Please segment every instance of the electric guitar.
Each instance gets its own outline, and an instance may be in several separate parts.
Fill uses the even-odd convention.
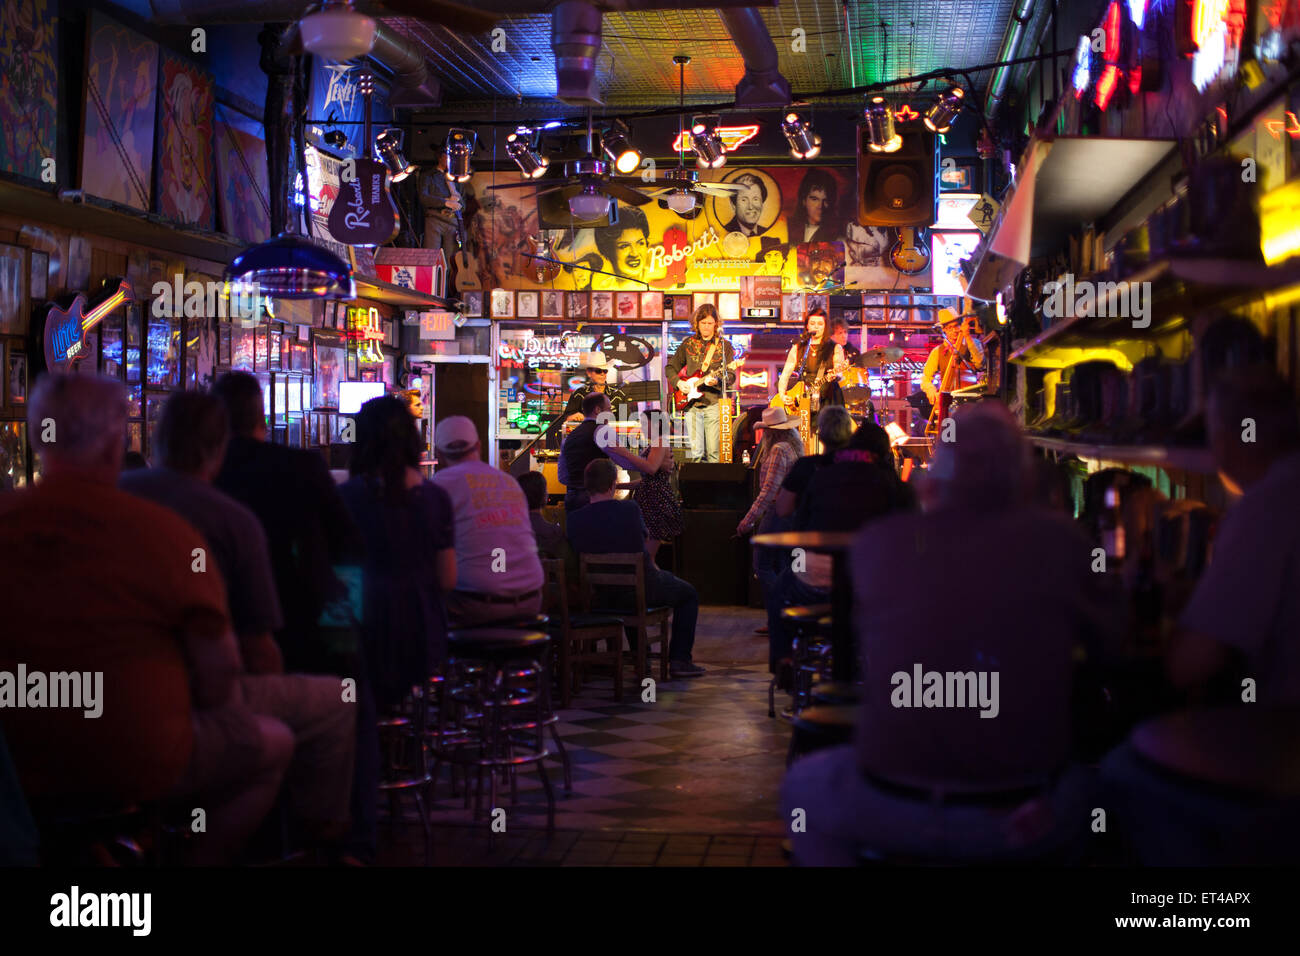
[[[85,293],[77,293],[66,310],[52,304],[44,318],[42,334],[46,370],[53,372],[68,372],[87,354],[85,350],[87,333],[118,306],[128,301],[134,301],[132,286],[126,279],[121,279],[115,291],[88,312],[86,312],[87,299]]]
[[[898,236],[890,251],[890,262],[899,273],[910,276],[921,274],[930,266],[931,257],[928,247],[928,231],[922,228],[912,227],[904,227],[897,230]]]
[[[520,245],[523,257],[527,264],[528,276],[539,285],[550,285],[560,274],[562,266],[556,259],[553,240],[544,233],[534,236],[529,236],[522,240]]]
[[[363,72],[358,83],[364,99],[364,136],[358,157],[344,161],[341,173],[340,189],[327,220],[329,232],[336,241],[351,246],[379,246],[390,242],[399,232],[399,213],[389,190],[387,167],[371,156],[371,104],[373,85],[369,72]],[[349,165],[352,171],[352,178],[347,180]]]
[[[688,378],[684,369],[679,375],[679,380],[674,396],[676,409],[680,412],[688,410],[703,398],[705,394],[702,388],[711,388],[715,383],[718,372]],[[727,370],[733,371],[741,367],[744,362],[744,358],[739,358],[726,366]]]

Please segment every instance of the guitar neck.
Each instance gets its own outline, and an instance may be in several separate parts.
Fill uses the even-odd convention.
[[[81,332],[88,331],[97,324],[110,312],[127,299],[127,295],[120,290],[82,317]]]
[[[367,71],[362,73],[360,80],[361,90],[363,95],[364,111],[364,125],[363,142],[359,150],[360,156],[357,158],[370,158],[371,148],[371,114],[372,92],[372,77]]]

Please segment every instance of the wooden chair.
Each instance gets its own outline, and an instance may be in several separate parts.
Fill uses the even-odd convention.
[[[621,616],[625,627],[636,631],[636,673],[638,681],[649,674],[648,659],[650,643],[658,643],[660,650],[660,681],[668,681],[669,621],[673,609],[668,606],[647,607],[646,592],[645,553],[580,554],[581,589],[584,611],[591,612],[596,588],[626,588],[632,600],[630,609],[598,608],[598,612]],[[658,625],[658,638],[651,638],[650,630]]]
[[[561,707],[567,709],[577,684],[575,671],[580,667],[593,662],[606,662],[612,664],[615,699],[621,702],[623,698],[623,653],[624,619],[614,614],[570,614],[564,559],[545,559],[541,561],[545,576],[544,605],[550,620],[548,627],[558,660],[556,670],[561,680]],[[599,650],[600,641],[605,641],[606,651]]]

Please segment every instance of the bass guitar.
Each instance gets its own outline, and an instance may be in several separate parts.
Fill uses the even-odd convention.
[[[711,389],[716,383],[718,376],[718,372],[690,377],[686,377],[685,369],[679,375],[679,381],[674,394],[675,405],[678,412],[684,412],[690,409],[704,397],[706,393],[702,390],[707,388]],[[733,371],[741,367],[745,361],[742,357],[725,366],[728,371]]]
[[[399,213],[389,190],[389,173],[385,166],[370,155],[373,146],[371,136],[371,103],[374,83],[368,71],[363,71],[358,85],[364,98],[364,135],[358,157],[344,161],[340,174],[340,190],[327,219],[329,232],[336,241],[350,246],[379,246],[390,242],[399,232]]]
[[[87,334],[118,306],[135,298],[131,284],[122,278],[115,290],[90,310],[86,311],[87,299],[85,293],[78,293],[66,309],[52,304],[44,318],[41,333],[46,370],[53,372],[68,372],[88,354],[85,349]]]

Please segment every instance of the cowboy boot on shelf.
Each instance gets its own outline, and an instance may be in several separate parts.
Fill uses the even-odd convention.
[[[1114,443],[1116,430],[1127,410],[1127,400],[1128,378],[1122,370],[1111,364],[1107,364],[1099,370],[1099,402],[1098,415],[1095,421],[1081,433],[1081,438],[1086,441],[1102,443]]]
[[[1110,363],[1090,361],[1075,365],[1071,388],[1074,413],[1071,418],[1059,426],[1065,432],[1076,439],[1081,438],[1083,432],[1100,418],[1101,390],[1100,386],[1102,370]]]
[[[1163,360],[1159,353],[1138,361],[1128,377],[1126,413],[1114,430],[1114,441],[1118,444],[1133,444],[1137,437],[1147,426],[1156,409],[1160,370]]]
[[[1252,322],[1235,316],[1223,316],[1211,322],[1200,336],[1188,365],[1188,378],[1184,385],[1183,404],[1177,407],[1182,414],[1173,428],[1174,441],[1179,444],[1204,446],[1206,441],[1204,417],[1205,402],[1216,378],[1228,370],[1273,363],[1272,349]]]
[[[1190,221],[1190,229],[1196,240],[1194,247],[1188,250],[1190,255],[1213,256],[1255,262],[1262,262],[1259,220],[1255,210],[1253,193],[1259,188],[1252,182],[1244,182],[1240,160],[1231,155],[1204,159],[1190,170],[1186,205]]]

